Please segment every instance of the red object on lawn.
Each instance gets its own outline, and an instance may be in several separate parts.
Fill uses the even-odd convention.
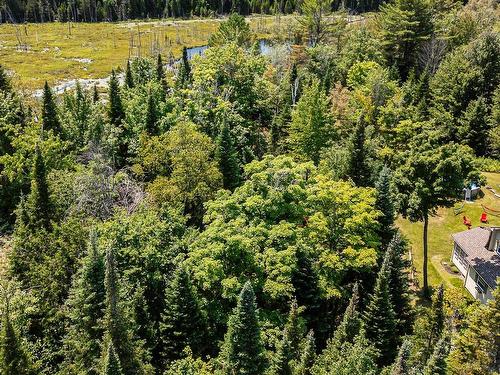
[[[465,216],[463,216],[463,221],[464,225],[466,225],[470,230],[471,224],[471,220]]]
[[[487,217],[487,213],[485,212],[484,211],[481,215],[480,221],[483,223],[487,223],[488,221]]]

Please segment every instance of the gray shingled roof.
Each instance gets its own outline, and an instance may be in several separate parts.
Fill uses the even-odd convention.
[[[476,228],[453,234],[452,236],[454,240],[467,255],[467,260],[469,263],[479,274],[490,287],[495,288],[496,286],[496,278],[500,276],[500,256],[494,251],[489,251],[487,247],[491,232],[489,228],[485,227],[476,227]]]

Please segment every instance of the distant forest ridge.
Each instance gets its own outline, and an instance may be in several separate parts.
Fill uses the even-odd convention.
[[[4,23],[37,22],[67,21],[84,22],[113,21],[132,19],[172,17],[188,18],[192,16],[212,16],[218,14],[226,14],[234,12],[244,15],[254,13],[271,14],[277,12],[289,14],[300,10],[301,0],[148,0],[7,0],[0,2],[0,22]],[[330,9],[337,10],[341,8],[348,9],[354,12],[364,12],[378,9],[383,0],[332,0]]]

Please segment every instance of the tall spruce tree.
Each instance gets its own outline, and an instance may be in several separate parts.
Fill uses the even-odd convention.
[[[105,274],[104,258],[98,248],[98,240],[96,230],[91,230],[87,253],[75,277],[67,304],[68,310],[68,322],[67,334],[64,341],[64,352],[65,362],[62,367],[69,373],[79,373],[84,371],[89,375],[97,375],[99,366],[98,358],[101,352],[101,347],[104,331],[101,323],[104,316],[105,292],[103,287]]]
[[[182,88],[186,87],[191,81],[191,68],[190,63],[188,58],[187,49],[186,47],[183,48],[182,57],[178,73],[176,85],[177,87]]]
[[[426,349],[426,353],[425,359],[429,358],[434,349],[434,347],[439,340],[442,335],[445,325],[444,300],[444,287],[441,283],[433,297],[432,302],[430,313],[430,330],[428,333],[428,339]]]
[[[108,345],[104,362],[103,367],[102,375],[124,375],[121,368],[120,361],[115,351],[114,345],[111,340]]]
[[[124,118],[124,112],[122,103],[120,95],[120,89],[118,79],[114,70],[113,69],[110,78],[108,91],[109,95],[108,118],[110,123],[115,126],[120,126],[123,118]]]
[[[390,243],[395,231],[394,224],[395,216],[395,212],[393,191],[391,185],[391,170],[385,165],[380,172],[378,179],[375,185],[377,192],[376,207],[382,214],[378,220],[380,224],[379,234],[381,241],[382,250]]]
[[[0,64],[0,91],[6,92],[10,92],[11,90],[11,85],[9,77],[8,77],[4,67]]]
[[[371,173],[368,161],[368,151],[365,143],[366,133],[366,125],[363,113],[359,118],[351,138],[349,147],[348,174],[357,186],[369,186],[371,181]]]
[[[105,344],[106,349],[111,344],[113,344],[122,367],[123,375],[135,375],[143,373],[142,365],[137,356],[137,346],[132,341],[132,336],[128,326],[127,317],[120,302],[119,291],[119,284],[115,254],[115,247],[112,245],[106,249],[105,266],[105,309],[104,326],[106,331]],[[108,354],[104,353],[104,362]]]
[[[267,363],[263,346],[260,335],[260,330],[257,313],[257,308],[254,294],[251,283],[247,280],[238,298],[237,305],[229,319],[228,323],[228,327],[221,353],[222,369],[224,374],[230,375],[237,374],[259,375],[263,374],[267,366]]]
[[[96,83],[95,85],[94,83],[93,90],[92,102],[95,104],[99,102],[99,93],[97,87]]]
[[[3,375],[27,375],[31,373],[30,364],[25,349],[12,324],[10,315],[9,304],[9,298],[6,296],[2,313],[2,324],[0,336],[0,373]]]
[[[404,340],[399,350],[398,355],[395,362],[392,366],[390,371],[390,375],[406,375],[410,374],[412,367],[410,363],[411,345],[409,340]]]
[[[165,363],[181,358],[184,348],[188,345],[195,355],[199,355],[203,352],[205,340],[207,336],[207,327],[205,318],[200,308],[199,302],[192,285],[189,275],[183,266],[178,266],[167,289],[165,299],[165,304],[166,308],[161,321],[160,327],[163,349],[162,355]]]
[[[45,82],[43,91],[42,102],[42,122],[43,130],[47,131],[51,130],[60,135],[62,130],[57,111],[57,107],[53,93],[46,80]]]
[[[165,75],[165,72],[162,59],[161,54],[158,54],[157,58],[156,73],[156,77],[157,81],[161,84],[163,92],[163,95],[166,95],[168,91],[168,86]],[[165,99],[164,97],[163,100]]]
[[[423,371],[423,375],[447,375],[447,359],[450,349],[450,339],[448,335],[444,334],[437,343],[431,356],[427,362],[425,366]]]
[[[28,219],[28,225],[30,229],[39,229],[43,228],[47,230],[51,230],[52,206],[49,194],[48,185],[46,177],[46,172],[45,163],[38,144],[35,148],[35,156],[31,179],[31,185],[30,192],[28,196],[25,208]]]
[[[232,138],[229,127],[225,122],[221,129],[217,142],[216,157],[218,161],[219,168],[223,176],[223,185],[225,189],[234,190],[239,185],[240,179],[240,168],[237,155]]]
[[[316,358],[316,349],[315,345],[314,332],[310,330],[306,337],[302,350],[302,355],[301,353],[300,359],[298,363],[295,367],[293,373],[295,375],[312,375],[311,371]]]
[[[130,63],[130,60],[127,60],[126,72],[125,77],[125,83],[126,87],[131,88],[135,87],[134,86],[134,81]]]
[[[390,292],[390,266],[389,259],[386,257],[378,274],[374,290],[364,314],[364,325],[367,337],[373,344],[376,349],[381,353],[378,361],[379,365],[384,366],[392,363],[396,354],[397,342],[397,338],[395,334],[397,323]]]
[[[148,94],[147,104],[146,121],[146,131],[151,135],[157,135],[158,131],[157,123],[158,119],[158,113],[156,101],[154,95],[150,90]]]
[[[385,256],[388,259],[390,276],[389,285],[393,306],[397,321],[397,336],[402,337],[410,333],[413,322],[413,310],[411,304],[410,289],[408,274],[408,270],[410,266],[409,262],[405,257],[408,250],[408,245],[400,233],[396,232],[387,249]]]

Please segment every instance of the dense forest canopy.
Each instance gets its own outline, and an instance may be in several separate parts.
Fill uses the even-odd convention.
[[[468,183],[483,184],[480,169],[498,166],[500,154],[500,11],[496,1],[410,0],[333,2],[306,0],[300,3],[190,2],[27,2],[10,0],[2,4],[2,16],[31,21],[124,19],[129,17],[206,15],[210,12],[299,12],[296,28],[299,37],[287,42],[278,34],[268,55],[261,54],[259,41],[241,15],[232,13],[211,37],[205,54],[189,59],[186,51],[175,65],[166,65],[162,55],[134,59],[111,71],[107,91],[80,85],[58,97],[46,82],[41,100],[35,104],[17,92],[7,71],[0,67],[0,294],[1,298],[0,367],[1,375],[38,374],[163,374],[384,375],[498,374],[500,370],[500,287],[486,306],[465,298],[460,289],[429,285],[427,275],[427,235],[429,219],[441,207],[455,204]],[[409,244],[394,224],[398,214],[424,226],[422,286],[410,275]],[[376,11],[354,24],[345,23],[345,10],[331,13],[338,8]]]

